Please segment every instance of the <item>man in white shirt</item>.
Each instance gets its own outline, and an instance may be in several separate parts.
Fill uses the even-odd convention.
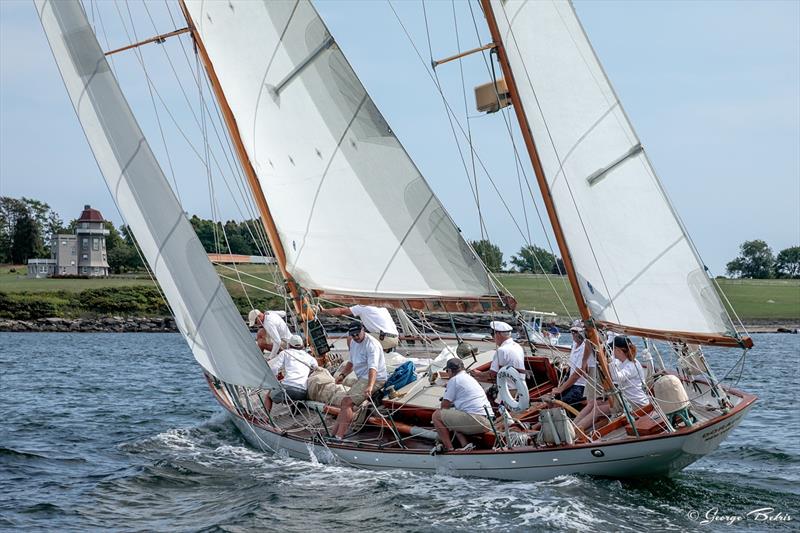
[[[579,320],[573,325],[570,330],[573,339],[569,363],[570,373],[565,382],[553,389],[552,392],[557,398],[573,406],[582,402],[585,394],[584,390],[587,383],[586,378],[585,364],[591,349],[590,344],[585,339],[585,332]]]
[[[350,326],[348,333],[351,338],[349,350],[350,359],[344,366],[336,378],[336,383],[340,384],[350,372],[354,371],[358,380],[350,389],[342,401],[339,414],[333,431],[335,438],[342,439],[349,428],[353,415],[353,407],[359,405],[371,396],[374,391],[383,386],[387,378],[387,373],[383,349],[377,340],[366,334],[363,324],[357,321]]]
[[[472,376],[481,381],[496,382],[497,375],[501,368],[506,366],[510,366],[516,369],[523,375],[525,375],[524,352],[523,348],[511,338],[512,327],[504,321],[491,321],[490,326],[493,331],[493,339],[497,347],[490,366],[489,370],[485,372],[473,372]]]
[[[265,408],[270,411],[273,403],[286,403],[286,398],[296,401],[306,400],[307,383],[310,372],[318,367],[316,360],[303,349],[304,341],[299,335],[291,335],[288,341],[289,348],[283,350],[274,358],[267,362],[275,375],[282,371],[284,379],[281,381],[282,389],[274,392],[267,392],[264,398]]]
[[[256,325],[261,326],[256,337],[257,343],[262,351],[269,350],[268,360],[276,356],[280,351],[288,346],[288,341],[292,334],[286,323],[277,312],[262,312],[257,309],[252,309],[248,316],[248,324],[250,328]]]
[[[449,378],[440,408],[433,413],[432,421],[438,435],[442,451],[452,451],[450,430],[454,430],[455,434],[463,450],[469,445],[466,435],[480,434],[491,430],[491,424],[486,414],[491,412],[491,405],[483,389],[476,379],[464,371],[463,361],[458,356],[448,360],[445,367],[449,374]],[[434,451],[441,451],[437,446]]]
[[[348,307],[325,309],[320,307],[317,314],[333,316],[352,316],[357,318],[363,323],[368,334],[377,339],[380,343],[384,351],[390,351],[398,345],[399,337],[398,330],[389,312],[386,308],[373,306],[359,305]]]

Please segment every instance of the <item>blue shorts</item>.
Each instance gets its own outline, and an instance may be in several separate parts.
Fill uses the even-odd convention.
[[[573,385],[565,391],[560,395],[560,400],[570,405],[574,405],[579,403],[584,400],[584,386],[578,385]]]

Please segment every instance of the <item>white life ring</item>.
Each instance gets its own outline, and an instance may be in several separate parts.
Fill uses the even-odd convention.
[[[498,398],[510,409],[514,411],[519,411],[527,409],[530,405],[529,391],[523,375],[516,369],[510,366],[506,366],[501,368],[497,375]],[[517,395],[517,399],[513,398],[510,391],[512,389],[516,389]]]

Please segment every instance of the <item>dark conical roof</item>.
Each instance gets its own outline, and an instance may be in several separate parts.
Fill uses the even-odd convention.
[[[79,217],[78,222],[104,222],[104,219],[101,213],[97,210],[92,208],[87,204]]]

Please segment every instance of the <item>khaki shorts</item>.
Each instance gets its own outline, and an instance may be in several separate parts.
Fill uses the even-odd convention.
[[[393,337],[385,336],[383,340],[380,340],[380,335],[376,333],[367,332],[367,334],[378,340],[384,350],[390,350],[397,347],[399,340],[398,336]]]
[[[461,411],[454,408],[440,409],[440,417],[445,426],[454,431],[469,435],[480,434],[491,430],[491,424],[486,416],[472,414]]]
[[[599,396],[597,388],[593,385],[598,384],[598,378],[597,367],[588,367],[587,372],[586,384],[584,387],[584,392],[583,396],[589,401],[594,400]]]
[[[367,378],[357,380],[346,394],[347,397],[350,397],[354,405],[358,406],[366,400],[367,398],[365,391],[369,381]],[[383,386],[384,382],[376,381],[372,391],[373,393],[381,387]]]

